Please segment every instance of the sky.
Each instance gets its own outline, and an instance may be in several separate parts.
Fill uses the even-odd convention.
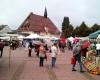
[[[29,14],[31,12],[35,13],[33,14],[44,15],[44,11],[45,7],[46,6],[48,14],[48,16],[52,21],[57,26],[60,31],[61,29],[64,16],[69,17],[70,23],[71,24],[75,27],[80,25],[83,22],[81,21],[85,21],[86,24],[90,27],[94,24],[96,24],[94,23],[100,24],[100,0],[0,0],[0,25],[3,24],[7,25],[12,29],[17,29],[22,23]]]

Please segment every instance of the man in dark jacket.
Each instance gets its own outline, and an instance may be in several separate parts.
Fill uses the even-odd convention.
[[[0,53],[1,51],[0,57],[2,57],[4,45],[4,43],[1,39],[0,41]]]
[[[29,42],[28,48],[29,52],[28,51],[28,56],[31,57],[32,49],[33,47],[32,42]]]

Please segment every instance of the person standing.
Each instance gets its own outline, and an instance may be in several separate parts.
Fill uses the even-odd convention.
[[[43,67],[44,61],[46,55],[46,51],[43,43],[41,43],[39,49],[39,59],[40,57],[39,66],[42,67]]]
[[[39,57],[39,50],[40,44],[34,44],[34,47],[37,57]]]
[[[52,67],[55,67],[56,59],[58,50],[57,49],[56,43],[54,43],[51,48],[51,53],[52,61],[51,65],[52,63]]]
[[[29,42],[28,50],[29,52],[28,51],[28,56],[31,57],[32,49],[33,47],[32,42]]]
[[[99,41],[96,45],[96,50],[97,54],[96,55],[100,57],[100,43]]]
[[[0,57],[2,57],[4,47],[4,43],[1,39],[0,41],[0,50],[1,52]]]

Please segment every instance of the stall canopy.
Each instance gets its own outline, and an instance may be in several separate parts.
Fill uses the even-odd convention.
[[[20,40],[24,39],[25,37],[21,35],[19,35],[18,38]]]
[[[49,35],[45,35],[40,37],[43,39],[50,39],[52,37]]]
[[[50,38],[53,40],[59,40],[60,38],[53,36]]]
[[[37,34],[30,34],[30,35],[24,38],[25,39],[32,39],[37,38],[41,38],[41,36]]]
[[[4,40],[8,40],[9,42],[10,38],[9,36],[3,36],[5,37],[0,37],[0,39]]]
[[[89,38],[92,39],[96,39],[100,33],[100,30],[97,31],[89,35]]]
[[[97,38],[98,39],[100,39],[100,33]]]
[[[99,34],[96,40],[98,42],[100,42],[100,34]]]

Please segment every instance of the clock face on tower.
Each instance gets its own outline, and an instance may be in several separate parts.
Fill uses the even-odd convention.
[[[46,32],[48,32],[48,28],[45,26],[44,28]]]

